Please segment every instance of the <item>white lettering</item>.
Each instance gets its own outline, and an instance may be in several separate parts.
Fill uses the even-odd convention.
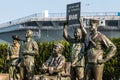
[[[72,20],[77,19],[78,15],[79,14],[72,14],[74,15],[69,15],[69,20]]]

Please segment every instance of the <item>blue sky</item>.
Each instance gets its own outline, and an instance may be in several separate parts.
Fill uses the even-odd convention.
[[[2,23],[12,20],[27,16],[35,13],[40,13],[45,10],[48,10],[50,14],[51,13],[66,13],[66,5],[69,4],[73,3],[78,2],[80,1],[81,3],[81,11],[84,12],[120,12],[120,0],[2,0],[0,2],[0,23]]]

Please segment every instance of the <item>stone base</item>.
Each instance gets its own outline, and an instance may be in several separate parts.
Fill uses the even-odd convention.
[[[7,73],[0,73],[0,80],[9,80],[9,74]],[[39,80],[40,75],[34,75],[33,80]]]
[[[0,80],[9,80],[9,74],[5,73],[0,73]]]

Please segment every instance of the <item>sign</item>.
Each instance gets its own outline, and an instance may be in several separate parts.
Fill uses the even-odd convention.
[[[78,3],[68,4],[67,7],[67,19],[66,19],[68,23],[68,25],[79,24],[80,13],[81,7],[81,3],[79,1]]]

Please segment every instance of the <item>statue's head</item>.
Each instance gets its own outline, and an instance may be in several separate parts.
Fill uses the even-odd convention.
[[[75,28],[74,35],[75,39],[80,39],[82,37],[82,33],[80,28]]]
[[[90,30],[91,32],[95,32],[97,30],[99,22],[99,20],[97,20],[91,19],[90,22]]]
[[[28,38],[33,36],[33,31],[31,30],[27,30],[25,35],[27,39]]]
[[[13,40],[14,45],[15,44],[20,40],[18,35],[14,35],[12,36]]]
[[[64,47],[61,43],[57,43],[53,45],[53,54],[58,54],[63,52],[64,48]]]

